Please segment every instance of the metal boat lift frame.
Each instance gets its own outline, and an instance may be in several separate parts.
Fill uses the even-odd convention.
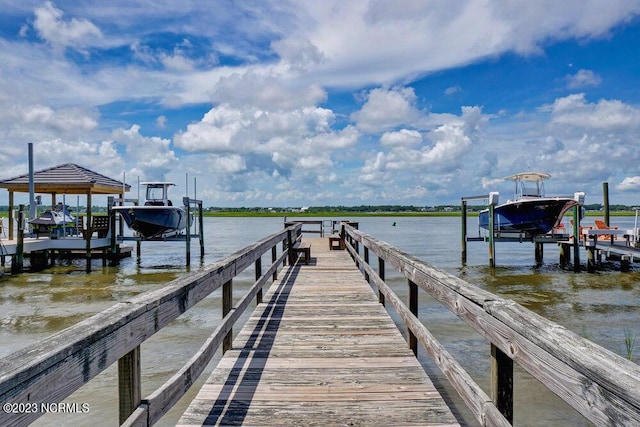
[[[495,242],[499,241],[518,242],[533,242],[535,245],[535,258],[537,262],[541,262],[543,257],[543,244],[548,243],[557,243],[567,241],[569,236],[565,235],[541,235],[532,237],[524,235],[524,233],[507,235],[495,231],[495,218],[494,209],[498,201],[498,192],[492,192],[486,195],[463,197],[461,199],[461,212],[462,248],[462,263],[466,265],[467,257],[467,241],[488,241],[489,245],[489,264],[491,268],[496,268],[495,251]],[[484,201],[488,202],[489,216],[489,227],[488,236],[469,237],[467,234],[467,204],[471,201]],[[574,270],[578,271],[580,267],[579,242],[579,226],[575,220],[572,232],[574,251]],[[579,205],[573,208],[574,219],[578,217],[578,213]]]
[[[168,242],[185,242],[186,266],[190,265],[191,255],[191,238],[199,238],[200,254],[200,259],[204,258],[203,208],[201,200],[193,199],[185,196],[182,200],[187,214],[187,226],[184,234],[170,236],[150,238],[146,238],[139,236],[124,236],[124,224],[121,219],[119,223],[118,233],[111,233],[118,242],[131,241],[136,241],[136,251],[138,259],[141,257],[141,242],[145,241]],[[109,197],[109,207],[113,206],[118,203],[122,206],[126,203],[131,203],[138,204],[138,199],[127,199],[123,198],[119,199]],[[192,233],[191,227],[192,217],[192,206],[196,207],[198,221],[196,233]],[[111,218],[112,230],[115,230],[115,224],[117,213],[109,208],[109,214]]]

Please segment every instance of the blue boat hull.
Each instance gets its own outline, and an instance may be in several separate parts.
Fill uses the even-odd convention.
[[[132,207],[116,207],[113,209],[120,214],[129,228],[135,231],[141,236],[145,238],[152,238],[170,234],[176,234],[186,227],[187,223],[187,212],[183,209],[179,207],[155,206],[134,206]]]
[[[559,223],[567,211],[578,204],[576,200],[565,198],[542,198],[538,199],[521,200],[514,202],[510,202],[494,207],[495,217],[495,227],[496,231],[505,232],[513,232],[524,233],[532,236],[534,235],[545,234],[554,229]],[[489,214],[488,210],[484,210],[479,213],[479,224],[481,228],[489,229]]]

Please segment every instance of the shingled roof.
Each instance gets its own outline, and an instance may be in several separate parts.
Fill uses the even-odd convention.
[[[72,163],[65,164],[34,172],[34,193],[79,194],[122,194],[130,190],[130,186],[88,169]],[[29,192],[29,174],[16,177],[0,181],[0,188],[5,188],[10,191],[15,192]]]

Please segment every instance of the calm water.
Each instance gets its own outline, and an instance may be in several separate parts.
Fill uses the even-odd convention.
[[[545,245],[544,262],[536,266],[532,243],[498,243],[496,252],[497,268],[488,268],[488,249],[485,243],[469,242],[467,265],[461,265],[459,218],[440,217],[358,218],[360,229],[493,293],[512,299],[530,309],[619,354],[626,356],[625,334],[640,334],[640,265],[625,274],[613,269],[590,274],[584,272],[576,274],[559,268],[556,245]],[[185,267],[185,244],[147,242],[142,245],[142,258],[124,259],[119,267],[102,267],[101,261],[94,261],[92,274],[84,274],[84,261],[73,261],[43,272],[0,277],[0,358],[54,333],[134,295],[157,288],[182,274],[200,268],[199,249],[194,241],[191,268]],[[216,292],[142,345],[143,395],[149,394],[170,377],[198,348],[219,322],[221,301],[220,294]],[[488,393],[489,346],[479,335],[427,296],[420,301],[420,318]],[[515,391],[515,425],[536,425],[581,426],[589,424],[529,375],[516,368]],[[205,266],[283,227],[283,218],[205,218]],[[100,426],[117,425],[117,369],[113,366],[68,399],[72,403],[90,403],[90,412],[84,415],[44,416],[35,425],[66,424]],[[473,426],[475,421],[428,358],[421,353],[420,358],[429,372],[460,408],[460,415]],[[162,420],[161,425],[173,425],[197,390],[195,389]],[[252,282],[254,271],[248,270],[234,281],[234,296],[240,296]],[[398,294],[406,295],[406,280],[388,270],[387,276]],[[632,229],[634,219],[614,217],[611,224]],[[469,234],[477,231],[476,218],[469,218]],[[219,358],[218,354],[198,384],[202,383]],[[640,348],[636,348],[635,361]]]

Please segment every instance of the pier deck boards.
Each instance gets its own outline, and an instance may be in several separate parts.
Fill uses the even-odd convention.
[[[264,302],[258,306],[244,327],[235,338],[232,350],[228,350],[177,424],[182,426],[203,425],[289,425],[444,426],[459,425],[445,402],[407,346],[401,334],[345,251],[329,250],[328,239],[304,239],[311,242],[311,262],[306,266],[300,262],[284,269],[265,295]]]

